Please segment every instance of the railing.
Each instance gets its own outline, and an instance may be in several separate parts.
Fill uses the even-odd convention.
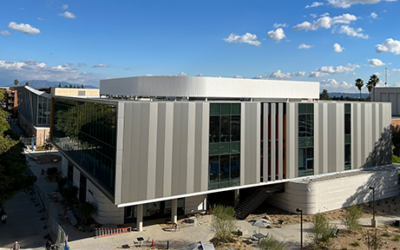
[[[95,231],[95,239],[103,237],[111,236],[116,235],[127,233],[129,233],[133,230],[132,229],[131,227],[124,227],[120,228],[96,228]]]

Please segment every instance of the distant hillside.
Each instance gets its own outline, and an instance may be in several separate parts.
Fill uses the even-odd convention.
[[[24,81],[19,81],[18,87],[19,86],[24,86],[26,82],[28,82],[30,87],[37,89],[53,87],[58,87],[60,83],[62,87],[71,85],[76,87],[80,86],[78,87],[82,86],[78,84],[72,84],[68,82],[61,82],[42,80],[22,80]],[[92,89],[98,89],[98,87],[91,85],[84,85],[85,88]],[[7,85],[5,86],[11,87],[16,85],[11,84],[13,85]]]
[[[343,97],[344,98],[348,97],[351,98],[360,98],[360,93],[350,93],[334,92],[328,92],[330,98],[338,97],[339,99],[342,95]],[[367,98],[369,97],[369,93],[362,93],[362,98]]]

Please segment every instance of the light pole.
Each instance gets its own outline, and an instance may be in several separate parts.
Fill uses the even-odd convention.
[[[297,207],[296,212],[300,212],[301,214],[301,240],[300,238],[301,242],[301,248],[299,249],[303,249],[303,227],[302,220],[303,222],[302,217],[302,209],[298,208]]]
[[[376,228],[377,222],[376,224],[375,213],[375,188],[371,186],[368,188],[373,190],[373,219],[371,221],[371,227]]]

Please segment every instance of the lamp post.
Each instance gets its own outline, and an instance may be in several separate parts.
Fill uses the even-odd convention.
[[[373,190],[373,219],[371,221],[371,227],[376,228],[377,222],[376,224],[375,213],[375,188],[371,186],[368,188]]]
[[[297,207],[296,212],[300,212],[301,214],[301,240],[300,238],[301,242],[301,248],[299,249],[303,249],[303,227],[302,220],[303,222],[302,217],[302,209],[298,208]]]

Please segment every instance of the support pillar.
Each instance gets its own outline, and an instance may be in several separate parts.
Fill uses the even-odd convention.
[[[177,199],[173,199],[172,202],[171,217],[172,224],[173,223],[177,223]]]
[[[137,205],[137,231],[141,232],[142,230],[143,232],[143,205],[141,204],[139,205]]]
[[[239,204],[239,189],[235,190],[234,191],[234,205],[236,208]]]

